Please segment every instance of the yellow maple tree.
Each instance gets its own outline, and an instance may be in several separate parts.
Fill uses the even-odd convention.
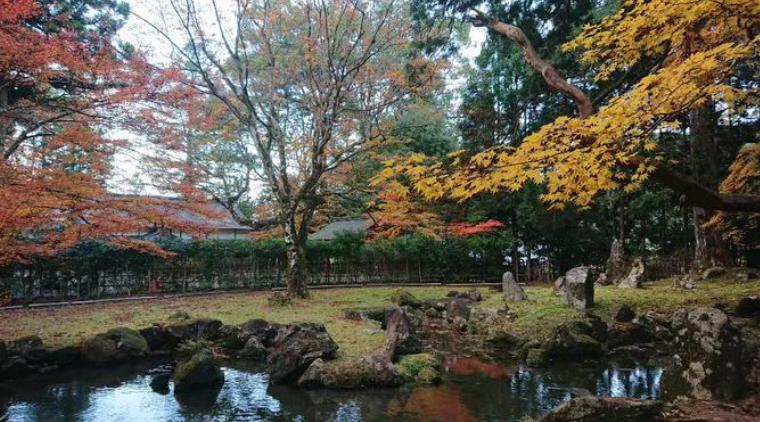
[[[736,88],[729,83],[741,63],[757,67],[760,50],[760,2],[755,0],[676,1],[672,0],[627,0],[621,5],[620,11],[596,25],[587,26],[577,37],[562,48],[568,51],[580,51],[582,62],[595,68],[597,81],[604,81],[618,71],[625,71],[646,58],[665,57],[661,65],[626,91],[593,112],[585,94],[562,79],[558,80],[558,73],[539,58],[520,29],[473,10],[473,21],[513,40],[521,47],[525,60],[545,77],[547,84],[575,100],[579,106],[579,116],[562,116],[525,138],[519,146],[492,148],[466,158],[461,152],[452,154],[450,162],[443,163],[419,154],[387,161],[385,170],[372,181],[377,186],[401,182],[426,200],[437,200],[444,196],[463,201],[481,193],[519,190],[529,181],[546,183],[547,189],[542,198],[554,208],[570,203],[587,208],[601,191],[616,189],[635,190],[645,181],[653,177],[683,194],[689,203],[707,208],[734,211],[760,212],[760,197],[749,192],[716,192],[674,172],[660,151],[663,139],[656,134],[679,130],[678,118],[711,102],[723,104],[728,109],[757,107],[757,91],[753,88]]]

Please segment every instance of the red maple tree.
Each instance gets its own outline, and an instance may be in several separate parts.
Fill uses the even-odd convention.
[[[25,261],[32,257],[56,254],[86,239],[100,239],[122,247],[134,247],[162,253],[156,245],[124,236],[152,222],[157,204],[168,202],[158,198],[117,197],[106,191],[106,183],[112,171],[112,158],[120,148],[129,148],[129,142],[110,139],[103,135],[119,117],[132,114],[127,107],[152,98],[161,88],[165,77],[153,71],[139,53],[123,54],[113,47],[110,38],[96,30],[71,26],[65,15],[52,15],[49,9],[32,0],[0,0],[0,265]],[[194,193],[185,185],[182,193],[192,200]],[[167,225],[184,223],[178,221],[162,221]],[[46,21],[55,25],[40,25]]]

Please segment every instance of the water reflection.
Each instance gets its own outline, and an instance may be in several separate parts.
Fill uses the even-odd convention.
[[[258,368],[224,368],[226,382],[220,389],[199,391],[180,395],[174,394],[173,384],[159,371],[151,371],[151,367],[121,367],[104,370],[86,370],[63,372],[44,377],[0,385],[0,416],[6,408],[10,421],[193,421],[338,421],[342,422],[398,420],[449,421],[476,421],[480,420],[513,421],[529,416],[538,416],[585,390],[592,394],[644,398],[659,398],[662,369],[656,368],[614,365],[557,367],[542,371],[531,370],[519,365],[501,366],[471,358],[447,361],[447,381],[440,386],[395,389],[352,391],[312,391],[289,387],[268,385],[268,377]]]

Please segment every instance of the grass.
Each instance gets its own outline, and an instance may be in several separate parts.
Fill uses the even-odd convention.
[[[313,290],[311,300],[299,300],[292,306],[280,307],[267,305],[268,292],[246,292],[128,302],[0,311],[0,339],[10,339],[30,335],[39,335],[47,346],[56,347],[76,344],[86,337],[117,326],[139,328],[166,321],[169,315],[181,309],[194,317],[218,318],[226,324],[240,324],[252,318],[263,318],[270,321],[282,323],[311,321],[323,323],[340,347],[342,356],[363,356],[379,347],[385,341],[385,334],[376,323],[343,319],[342,313],[344,309],[388,306],[394,287],[369,287],[344,289]],[[648,283],[646,289],[632,290],[603,287],[596,289],[596,313],[606,319],[611,319],[619,305],[626,303],[638,311],[655,310],[667,313],[684,306],[708,305],[736,300],[742,297],[760,294],[760,281],[738,283],[730,274],[723,278],[702,282],[693,290],[674,290],[669,279]],[[561,299],[553,294],[550,286],[536,286],[526,288],[531,301],[508,304],[519,315],[510,328],[519,336],[536,339],[541,339],[560,323],[581,317],[581,313],[565,305]],[[444,286],[430,287],[411,287],[407,289],[420,299],[441,298],[452,288]],[[486,299],[477,306],[495,308],[501,304],[501,294],[480,289]]]
[[[284,323],[297,322],[322,322],[339,345],[341,354],[345,356],[363,356],[381,346],[385,339],[385,334],[377,323],[342,319],[343,309],[386,306],[390,304],[389,298],[395,289],[390,287],[371,287],[327,290],[313,290],[311,299],[298,301],[292,306],[269,306],[266,301],[272,292],[247,292],[111,303],[0,311],[0,339],[10,339],[31,335],[38,335],[48,347],[56,347],[77,344],[84,338],[117,326],[124,326],[137,329],[160,323],[167,322],[169,316],[178,311],[188,312],[193,318],[218,318],[226,324],[240,324],[253,318],[262,318],[272,322]],[[418,298],[442,298],[449,289],[440,287],[408,288]]]

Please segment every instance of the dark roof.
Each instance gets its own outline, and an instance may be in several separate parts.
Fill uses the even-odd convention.
[[[355,218],[336,218],[318,231],[310,235],[309,236],[309,240],[332,240],[340,233],[359,233],[364,232],[371,228],[375,224],[373,220],[367,217],[359,217]]]
[[[250,231],[254,230],[250,227],[242,225],[233,219],[232,214],[222,205],[216,201],[209,201],[207,205],[215,215],[209,216],[200,214],[187,209],[173,210],[176,214],[177,219],[195,225],[207,228],[219,230],[235,230]]]
[[[182,198],[144,195],[114,195],[123,198],[154,200],[158,200],[158,203],[150,203],[145,206],[151,208],[158,220],[162,217],[169,217],[178,223],[185,223],[190,225],[212,230],[230,230],[253,231],[252,228],[241,224],[234,220],[231,212],[216,200],[209,200],[200,205],[209,212],[204,212],[194,211],[188,207],[183,207]]]

